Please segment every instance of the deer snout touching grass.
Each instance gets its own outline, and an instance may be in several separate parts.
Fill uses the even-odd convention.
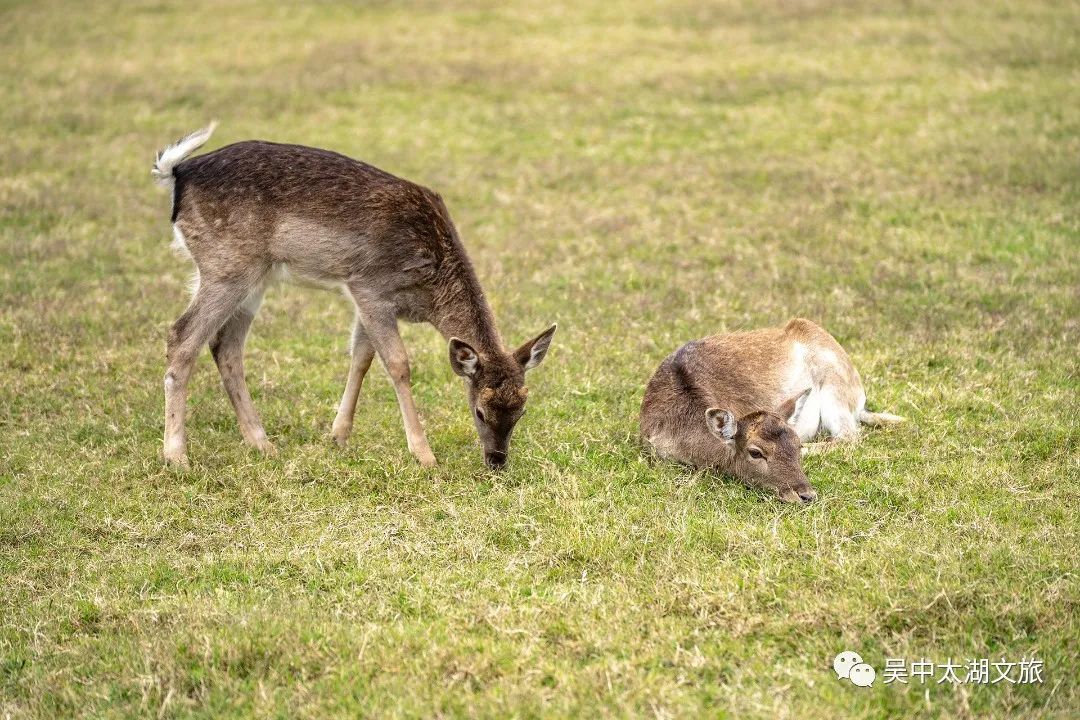
[[[410,451],[425,467],[436,464],[411,393],[409,360],[397,327],[399,320],[430,323],[448,339],[451,368],[466,381],[469,406],[490,468],[506,464],[511,433],[523,414],[527,395],[525,372],[543,362],[556,329],[553,325],[515,350],[505,348],[484,293],[444,203],[438,193],[331,151],[258,141],[239,142],[191,159],[184,159],[211,138],[213,124],[161,150],[151,173],[159,183],[171,188],[174,247],[190,256],[197,270],[195,291],[188,307],[168,332],[163,458],[172,465],[187,466],[185,422],[187,385],[199,350],[208,343],[246,442],[267,453],[273,450],[254,407],[244,377],[242,346],[267,286],[275,279],[294,279],[305,284],[343,290],[355,305],[349,374],[331,432],[342,447],[351,432],[361,384],[376,354],[394,384]]]
[[[829,333],[809,320],[793,319],[785,327],[716,335],[685,344],[663,361],[647,386],[639,419],[642,438],[659,456],[733,475],[747,485],[769,491],[785,502],[809,503],[818,497],[801,468],[802,443],[822,434],[838,441],[858,438],[860,424],[881,425],[903,421],[898,415],[868,412],[861,379],[845,351]]]

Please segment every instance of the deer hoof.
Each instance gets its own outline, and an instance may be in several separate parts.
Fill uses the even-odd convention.
[[[182,451],[178,452],[170,452],[166,451],[164,454],[164,460],[167,467],[179,470],[187,470],[191,468],[186,454]]]
[[[269,441],[264,432],[260,428],[256,431],[244,434],[244,439],[247,444],[265,455],[271,457],[276,456],[277,450],[273,443]]]
[[[336,422],[331,433],[331,435],[336,444],[341,448],[345,448],[349,437],[351,433],[351,426],[345,425],[338,425]]]

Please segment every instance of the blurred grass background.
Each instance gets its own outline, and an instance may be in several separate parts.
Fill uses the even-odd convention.
[[[1080,3],[1043,1],[876,2],[815,0],[523,3],[12,2],[0,2],[0,563],[0,717],[442,716],[1071,717],[1079,705],[1077,368],[1080,242]],[[510,343],[560,322],[548,361],[531,375],[530,412],[516,433],[510,470],[488,475],[442,340],[429,326],[406,327],[416,394],[440,467],[425,472],[409,458],[392,389],[379,368],[367,377],[349,450],[338,452],[326,438],[345,375],[351,310],[339,295],[282,287],[269,295],[248,342],[248,381],[279,457],[266,460],[247,450],[207,354],[192,381],[189,473],[167,472],[159,461],[165,332],[185,305],[189,266],[169,253],[168,198],[148,178],[155,150],[215,117],[222,123],[209,148],[251,137],[332,148],[437,189],[447,201]],[[862,371],[872,406],[909,416],[907,426],[868,433],[861,444],[806,460],[822,501],[806,509],[783,507],[726,479],[644,459],[635,439],[641,389],[658,362],[682,341],[714,332],[778,324],[797,314],[832,330]],[[835,680],[831,658],[842,649],[858,650],[880,673],[885,659],[1044,658],[1043,685],[893,685],[862,689]]]

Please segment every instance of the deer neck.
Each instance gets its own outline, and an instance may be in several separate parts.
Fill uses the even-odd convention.
[[[492,310],[471,267],[463,264],[445,274],[434,299],[433,324],[445,338],[456,337],[468,343],[482,355],[492,355],[505,352]]]

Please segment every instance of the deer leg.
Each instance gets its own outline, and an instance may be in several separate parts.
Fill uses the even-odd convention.
[[[187,468],[185,423],[187,385],[198,354],[202,347],[235,311],[250,289],[250,284],[203,280],[187,309],[172,326],[167,343],[167,369],[164,380],[165,396],[165,424],[163,455],[168,464]]]
[[[267,454],[275,454],[275,448],[267,437],[246,385],[243,360],[243,349],[248,331],[261,303],[263,290],[259,288],[245,299],[210,341],[211,352],[222,378],[224,388],[234,408],[241,433],[246,443]]]
[[[848,402],[844,396],[843,388],[830,384],[822,388],[821,395],[821,429],[832,439],[836,441],[851,441],[857,439],[859,434],[859,424],[856,418],[853,405]]]
[[[410,388],[410,369],[407,353],[397,328],[397,323],[393,316],[382,313],[375,315],[368,312],[358,303],[358,314],[369,341],[385,367],[394,385],[403,419],[409,450],[426,468],[436,465],[436,460],[424,433]]]
[[[375,351],[357,315],[352,333],[351,348],[351,363],[345,388],[332,429],[332,436],[340,447],[344,447],[352,430],[357,401],[363,381],[375,355]]]

